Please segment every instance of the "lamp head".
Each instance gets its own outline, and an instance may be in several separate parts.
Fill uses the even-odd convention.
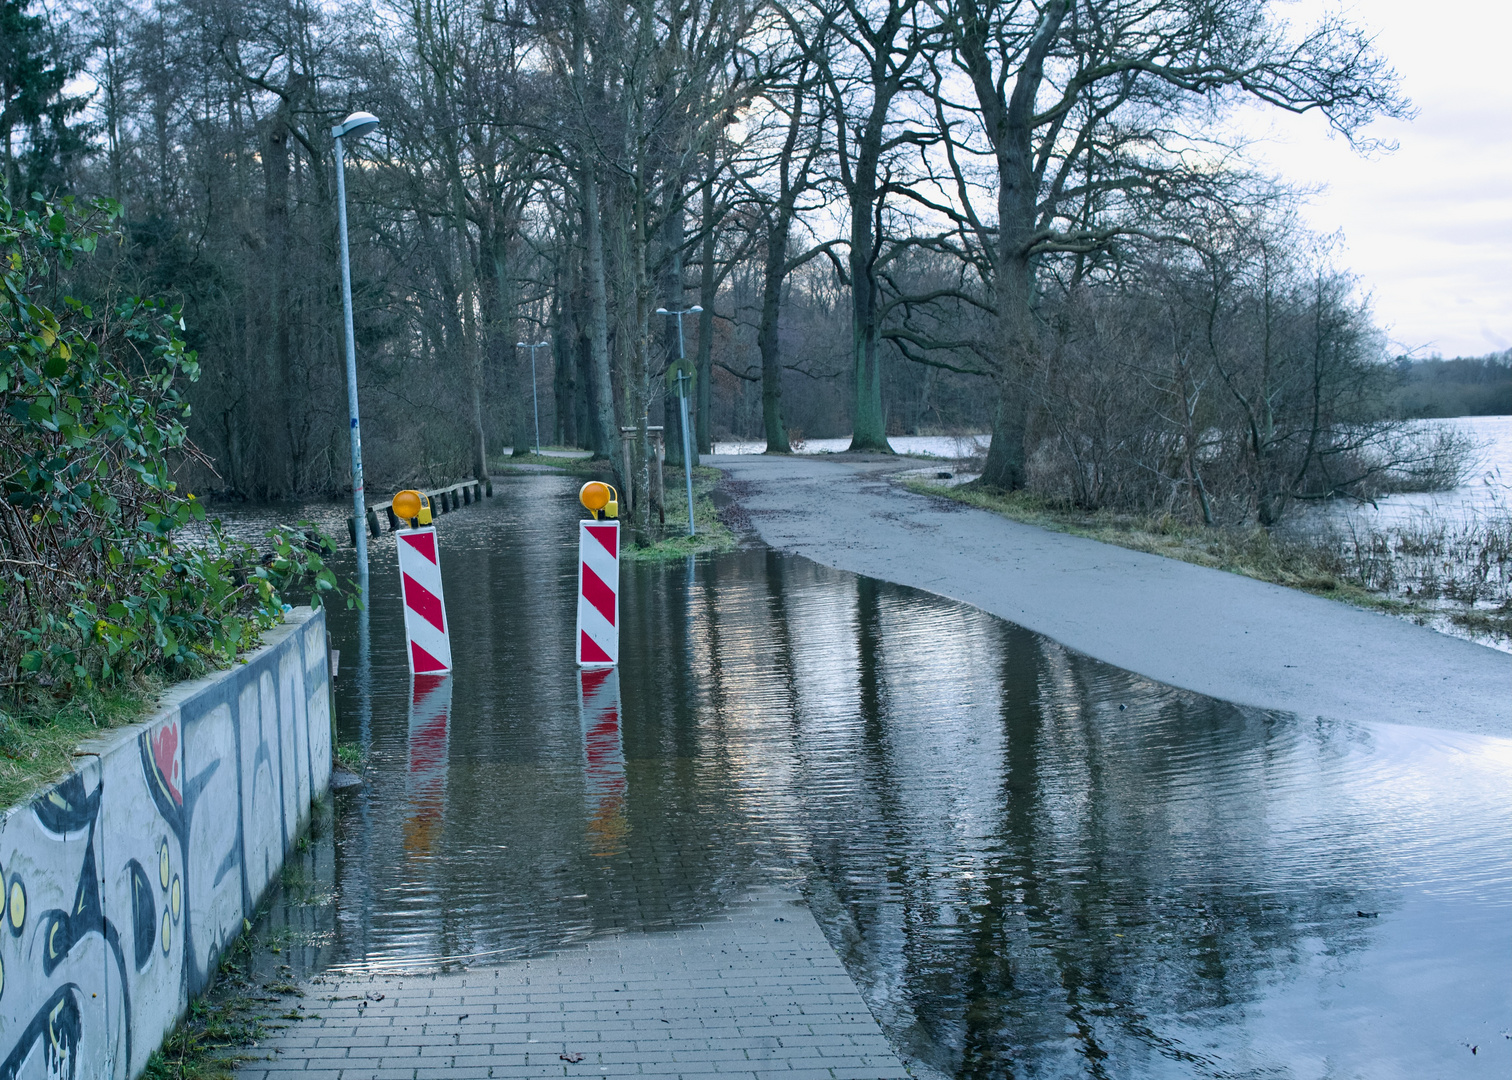
[[[668,315],[671,313],[665,308],[659,308],[655,310],[655,314],[662,315]]]
[[[687,311],[690,313],[701,313],[703,310],[701,305],[694,305]]]
[[[517,348],[527,348],[529,347],[525,342],[520,342],[515,344]]]
[[[341,124],[332,127],[331,131],[334,138],[360,138],[376,128],[379,124],[378,118],[372,114],[364,111],[352,112]]]

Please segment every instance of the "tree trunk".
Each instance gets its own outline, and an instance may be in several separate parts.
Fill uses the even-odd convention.
[[[712,453],[711,417],[712,409],[712,349],[714,306],[717,295],[717,280],[715,263],[717,215],[713,203],[713,165],[711,160],[703,196],[703,216],[702,261],[700,279],[700,304],[702,308],[698,321],[699,332],[696,365],[696,387],[697,403],[695,423],[697,439],[695,454],[695,465],[700,453]]]
[[[993,430],[983,473],[979,482],[985,486],[1009,491],[1022,489],[1027,482],[1025,433],[1027,426],[1027,412],[1022,394],[1014,393],[1014,388],[999,381],[998,401],[994,416]]]
[[[581,180],[589,308],[588,325],[588,341],[592,383],[593,417],[596,430],[595,453],[605,456],[616,473],[620,471],[620,435],[615,416],[608,341],[608,310],[605,256],[599,187],[592,163],[583,163]],[[626,478],[620,477],[622,487]]]
[[[296,366],[291,328],[289,216],[289,130],[287,102],[282,101],[270,119],[264,159],[266,186],[265,219],[267,235],[267,268],[272,280],[267,299],[272,330],[270,345],[273,355],[270,367],[277,384],[274,400],[280,401],[286,445],[279,489],[271,493],[287,496],[299,491],[304,478],[304,404],[308,394]]]
[[[762,369],[762,404],[767,453],[790,453],[791,449],[781,414],[781,361],[779,331],[780,327],[781,294],[786,270],[789,219],[785,213],[786,207],[778,206],[769,231],[764,271],[762,306],[757,337]]]
[[[858,160],[855,192],[852,196],[850,261],[852,309],[854,393],[852,451],[892,452],[886,438],[886,427],[882,401],[877,310],[877,290],[874,275],[875,246],[879,240],[874,233],[872,220],[876,202],[875,183],[876,160]]]

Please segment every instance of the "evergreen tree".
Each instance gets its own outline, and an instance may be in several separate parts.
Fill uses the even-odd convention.
[[[55,190],[63,185],[68,166],[88,148],[90,127],[82,121],[74,121],[88,103],[88,95],[71,95],[63,92],[69,81],[83,69],[82,56],[67,34],[55,28],[45,14],[28,14],[34,0],[0,0],[0,156],[0,186],[8,197],[17,202],[32,190]]]

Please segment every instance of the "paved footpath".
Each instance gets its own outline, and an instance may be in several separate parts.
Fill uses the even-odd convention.
[[[910,459],[718,456],[707,459],[729,475],[728,490],[765,543],[825,565],[921,589],[971,604],[1105,662],[1172,685],[1243,705],[1348,721],[1376,721],[1437,727],[1504,737],[1512,735],[1512,656],[1388,616],[1245,577],[1030,526],[937,497],[913,494],[888,481],[886,473],[921,465]]]
[[[263,1043],[270,1059],[248,1062],[237,1069],[238,1080],[420,1080],[424,1078],[629,1077],[731,1077],[749,1080],[902,1080],[908,1076],[801,898],[771,892],[755,897],[692,929],[600,937],[543,957],[439,974],[326,974],[306,985],[303,1009],[312,1014]]]

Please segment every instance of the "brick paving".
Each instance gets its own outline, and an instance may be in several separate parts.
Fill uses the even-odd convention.
[[[736,1077],[748,1080],[898,1080],[909,1077],[801,898],[773,893],[756,896],[691,929],[600,937],[538,958],[436,974],[326,974],[307,983],[303,1009],[311,1014],[262,1044],[270,1056],[240,1066],[237,1080],[420,1080],[424,1078],[627,1077]]]

